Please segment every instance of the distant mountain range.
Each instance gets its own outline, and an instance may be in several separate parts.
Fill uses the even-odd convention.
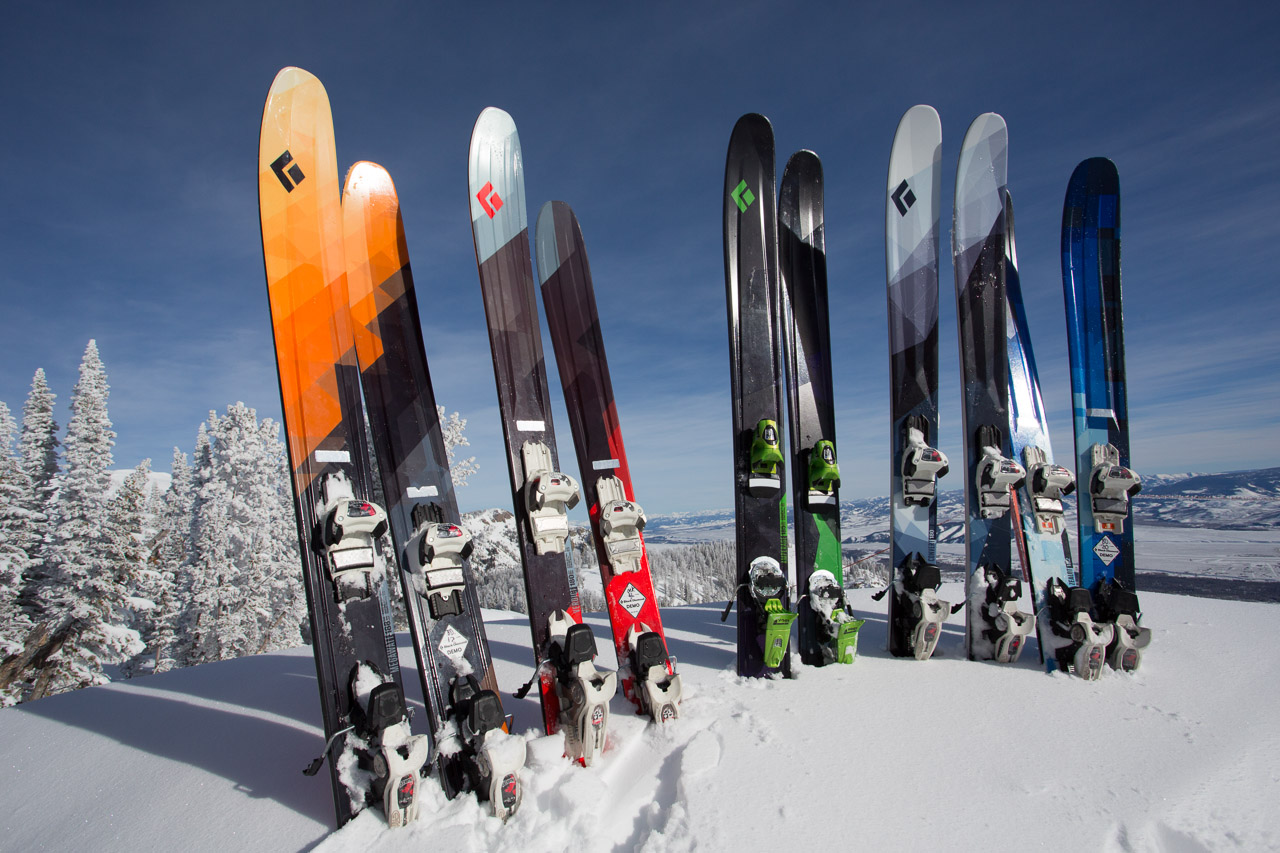
[[[1280,527],[1280,467],[1247,471],[1206,474],[1151,475],[1145,478],[1142,492],[1135,499],[1136,523],[1141,524],[1232,530],[1260,530]],[[682,544],[734,538],[734,514],[732,509],[711,510],[650,516],[645,529],[646,541],[656,544]],[[841,500],[841,525],[846,544],[888,544],[889,499],[880,498]],[[940,544],[963,544],[964,493],[960,488],[939,493]],[[1074,528],[1074,500],[1067,499],[1067,510]]]

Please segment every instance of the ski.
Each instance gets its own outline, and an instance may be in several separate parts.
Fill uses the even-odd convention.
[[[900,120],[891,149],[886,194],[886,263],[890,364],[891,455],[890,459],[891,553],[889,586],[877,596],[888,594],[888,651],[896,656],[926,659],[932,655],[952,606],[935,595],[942,579],[937,564],[937,480],[949,471],[949,460],[938,448],[939,410],[938,325],[941,124],[936,109],[924,104],[911,107]]]
[[[518,807],[522,792],[519,771],[524,763],[524,740],[504,735],[507,728],[468,557],[471,549],[470,534],[462,528],[426,357],[399,202],[391,176],[378,165],[361,161],[350,169],[344,187],[342,204],[349,302],[364,395],[419,673],[433,741],[438,777],[450,799],[465,790],[474,790],[503,819]],[[452,700],[461,692],[468,695],[471,716],[465,716]],[[475,679],[477,690],[458,690],[469,679]]]
[[[1049,673],[1058,669],[1091,680],[1102,673],[1096,664],[1109,636],[1105,627],[1083,618],[1092,610],[1088,590],[1079,590],[1079,578],[1072,558],[1062,499],[1075,491],[1075,477],[1068,468],[1055,464],[1018,274],[1013,207],[1009,192],[1003,195],[1006,226],[1006,273],[1007,337],[1010,432],[1013,458],[1021,460],[1027,474],[1012,506],[1015,540],[1032,595],[1041,660]]]
[[[531,625],[535,667],[546,733],[557,733],[565,722],[579,719],[581,709],[562,706],[558,677],[578,677],[558,672],[552,658],[553,629],[563,617],[581,624],[581,610],[566,564],[564,549],[569,530],[566,512],[579,502],[579,484],[559,468],[541,340],[524,193],[523,164],[515,123],[507,112],[490,106],[480,113],[474,128],[469,149],[469,200],[476,257],[489,334]],[[590,756],[575,754],[573,738],[566,736],[567,754],[575,760],[590,760]],[[596,691],[578,690],[578,699]]]
[[[987,112],[973,121],[963,141],[956,178],[953,249],[963,395],[962,424],[965,452],[966,496],[966,652],[970,659],[1016,662],[1034,625],[1033,616],[1017,608],[1022,595],[1021,580],[1011,573],[1012,520],[1010,514],[1013,492],[1026,477],[1022,465],[1013,458],[1009,431],[1006,290],[1006,231],[1003,194],[1007,184],[1007,130],[1003,117]]]
[[[417,781],[426,757],[425,736],[412,737],[396,709],[404,706],[388,580],[376,542],[387,530],[386,512],[375,504],[353,332],[350,324],[334,134],[328,96],[318,78],[300,69],[287,66],[274,79],[265,104],[259,146],[259,204],[264,261],[312,644],[321,702],[326,749],[306,772],[314,776],[328,757],[338,826],[370,805],[380,802],[390,826],[416,817]],[[382,762],[384,773],[362,772]],[[376,686],[377,700],[370,709],[369,696]]]
[[[1142,626],[1135,584],[1132,497],[1140,491],[1141,479],[1130,466],[1120,267],[1120,203],[1118,174],[1111,160],[1093,157],[1080,163],[1071,176],[1064,204],[1062,235],[1062,264],[1071,378],[1077,479],[1081,482],[1077,516],[1081,585],[1092,593],[1099,620],[1115,625],[1107,659],[1114,669],[1136,670],[1152,634]]]
[[[806,150],[792,155],[783,171],[778,200],[778,260],[781,279],[782,337],[785,357],[795,529],[798,648],[803,663],[818,666],[834,662],[853,663],[859,630],[864,623],[849,612],[844,592],[840,527],[839,476],[835,439],[834,401],[825,252],[822,165],[816,154]]]
[[[774,143],[770,122],[759,114],[743,115],[732,131],[726,162],[724,208],[724,242],[731,384],[738,587],[721,620],[737,603],[737,671],[740,676],[791,675],[788,648],[793,620],[787,578],[785,459],[781,448],[782,376],[775,194]]]
[[[668,652],[642,532],[646,519],[643,508],[636,502],[611,382],[589,264],[578,219],[567,203],[555,201],[543,205],[536,224],[535,249],[544,307],[575,445],[582,493],[588,509],[624,695],[658,724],[678,717],[682,684]]]

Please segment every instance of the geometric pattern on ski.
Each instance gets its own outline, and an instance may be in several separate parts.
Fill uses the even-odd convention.
[[[549,617],[560,609],[581,622],[581,609],[570,581],[564,552],[538,554],[530,529],[530,515],[525,504],[524,442],[542,442],[550,452],[552,469],[559,471],[550,399],[547,384],[529,241],[521,149],[515,123],[508,112],[487,106],[477,118],[470,141],[468,168],[470,209],[477,264],[492,353],[498,402],[506,445],[513,508],[523,567],[535,665],[537,672],[545,730],[549,733],[560,731],[559,706],[553,674],[545,664],[551,639]]]
[[[752,562],[761,561],[787,575],[785,459],[771,467],[777,485],[769,486],[769,476],[752,475],[751,458],[755,429],[766,420],[782,430],[782,356],[779,335],[779,284],[778,280],[774,148],[773,130],[765,117],[755,113],[743,115],[733,127],[726,159],[723,213],[733,439],[736,546],[738,675],[756,677],[774,673],[790,674],[790,654],[783,654],[775,667],[766,662],[766,642],[786,642],[789,634],[779,630],[766,638],[767,616],[746,586]],[[785,586],[771,602],[789,612],[790,604]]]
[[[624,694],[639,707],[642,700],[634,688],[637,675],[628,664],[628,631],[639,623],[660,636],[665,650],[666,643],[642,531],[639,535],[639,570],[615,573],[602,527],[602,509],[597,479],[615,476],[621,483],[626,501],[636,502],[609,371],[588,259],[579,223],[569,204],[558,201],[544,203],[537,220],[535,235],[536,264],[549,328],[577,456],[582,494],[588,510]]]
[[[274,79],[264,108],[258,157],[260,226],[295,510],[326,742],[351,724],[353,703],[348,685],[358,665],[368,661],[376,666],[385,680],[401,683],[386,573],[374,571],[372,595],[338,604],[325,553],[311,541],[320,524],[320,487],[329,475],[346,475],[356,500],[373,497],[354,340],[348,314],[342,226],[334,135],[328,96],[319,80],[302,69],[286,67]],[[329,762],[338,825],[342,825],[364,806],[364,792],[349,790],[334,760]],[[343,737],[334,744],[350,749]]]
[[[1071,377],[1076,466],[1080,494],[1077,504],[1081,584],[1096,595],[1103,580],[1118,578],[1130,591],[1135,589],[1132,502],[1120,534],[1096,532],[1089,492],[1092,463],[1090,449],[1094,444],[1112,444],[1119,452],[1119,466],[1131,468],[1125,373],[1120,274],[1120,206],[1118,174],[1113,163],[1105,158],[1090,158],[1078,164],[1071,177],[1064,202],[1062,233],[1062,266]]]
[[[915,553],[931,564],[937,564],[937,499],[931,500],[927,507],[904,499],[902,470],[906,445],[906,424],[909,418],[923,418],[926,425],[925,445],[938,448],[939,412],[938,408],[939,378],[938,323],[941,172],[941,126],[937,111],[929,105],[916,105],[903,114],[895,134],[890,158],[886,194],[886,267],[889,332],[891,427],[890,487],[891,520],[890,585],[895,583],[899,566]],[[896,595],[888,596],[888,651],[901,657],[910,654],[905,634],[894,631]]]
[[[420,550],[425,528],[414,530],[413,515],[416,506],[435,505],[441,523],[461,524],[426,356],[399,202],[391,176],[379,165],[359,161],[348,172],[342,200],[350,304],[363,385],[393,539],[399,559],[401,581],[433,739],[450,723],[450,686],[456,677],[473,674],[482,688],[499,693],[469,560],[462,559],[461,613],[433,618],[415,579],[422,579]],[[450,756],[437,753],[441,781],[451,798],[459,792],[451,787],[458,777],[445,769]]]

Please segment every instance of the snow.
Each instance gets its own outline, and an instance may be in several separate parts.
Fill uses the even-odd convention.
[[[734,675],[734,622],[721,623],[717,604],[668,608],[663,618],[685,687],[680,718],[663,730],[646,725],[619,694],[611,701],[611,744],[589,769],[562,759],[563,739],[535,735],[541,716],[534,698],[503,701],[528,745],[524,805],[505,825],[468,795],[449,803],[435,784],[423,784],[423,818],[406,829],[391,830],[371,811],[335,833],[327,772],[309,779],[299,772],[322,748],[312,659],[307,648],[232,660],[78,691],[0,711],[2,849],[363,850],[561,851],[825,848],[835,841],[865,849],[980,849],[1015,839],[1031,849],[1131,851],[1280,848],[1280,816],[1273,804],[1280,781],[1280,720],[1272,712],[1278,692],[1275,656],[1256,654],[1261,639],[1274,634],[1280,606],[1146,593],[1144,622],[1155,632],[1141,671],[1130,676],[1109,672],[1097,684],[1041,671],[1034,642],[1012,667],[966,661],[961,617],[950,618],[936,658],[924,662],[887,656],[883,605],[870,601],[870,590],[853,590],[849,598],[858,618],[867,619],[853,666],[796,667],[792,681],[743,680]],[[517,614],[488,610],[486,620],[502,686],[523,683],[532,661],[527,621]],[[614,666],[610,643],[599,643],[601,667]],[[941,595],[959,601],[963,590],[947,583]],[[591,616],[597,636],[608,636],[602,616]],[[410,704],[420,704],[415,678],[409,680]],[[413,659],[406,635],[401,659]]]

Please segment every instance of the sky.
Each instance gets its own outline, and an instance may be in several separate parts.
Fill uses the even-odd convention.
[[[509,111],[520,129],[531,224],[544,200],[569,201],[582,223],[637,500],[652,514],[733,506],[721,209],[725,154],[733,122],[746,111],[766,114],[775,128],[779,175],[791,151],[812,148],[824,161],[826,234],[842,495],[857,498],[887,494],[889,446],[884,214],[887,161],[897,120],[913,103],[933,104],[943,119],[943,234],[949,226],[958,146],[971,119],[989,110],[1006,117],[1021,279],[1053,437],[1059,449],[1070,446],[1071,424],[1059,243],[1063,191],[1075,164],[1093,155],[1116,161],[1122,185],[1122,261],[1133,468],[1145,474],[1280,466],[1279,204],[1280,8],[1245,3],[1207,13],[1204,4],[903,2],[890,4],[708,3],[601,4],[230,2],[202,4],[11,3],[0,14],[0,399],[19,417],[36,368],[46,369],[62,425],[87,340],[96,339],[110,380],[116,468],[148,459],[167,472],[174,446],[190,453],[200,421],[240,400],[278,421],[280,410],[257,216],[256,156],[263,101],[278,69],[297,64],[324,81],[333,107],[340,175],[358,159],[382,163],[397,181],[437,402],[463,416],[480,470],[458,496],[463,511],[511,504],[466,194],[466,154],[474,119],[489,104]],[[953,271],[948,257],[941,264],[942,450],[962,458]],[[554,414],[563,465],[576,475],[563,405]],[[547,340],[552,398],[562,400]]]

